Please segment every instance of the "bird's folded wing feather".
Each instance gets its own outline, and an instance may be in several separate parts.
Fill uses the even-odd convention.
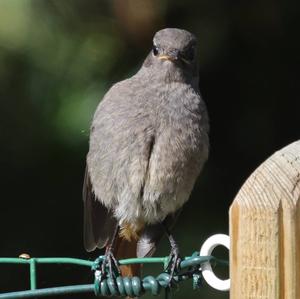
[[[93,192],[89,176],[87,166],[86,168],[83,189],[84,215],[84,246],[87,251],[92,251],[97,248],[95,247],[102,248],[106,246],[114,231],[117,224],[112,214],[95,196]]]

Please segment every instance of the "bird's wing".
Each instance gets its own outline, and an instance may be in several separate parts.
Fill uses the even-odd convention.
[[[156,247],[159,242],[165,233],[165,231],[163,227],[164,224],[170,232],[172,229],[177,220],[179,215],[180,215],[182,209],[179,209],[173,214],[168,215],[163,222],[163,225],[162,223],[151,225],[147,225],[144,229],[142,234],[137,244],[137,257],[147,257],[152,256],[156,249]]]
[[[92,189],[87,167],[86,168],[83,189],[84,215],[84,246],[87,251],[93,251],[96,247],[101,248],[107,245],[108,241],[112,236],[114,231],[117,224],[111,212],[96,198]]]

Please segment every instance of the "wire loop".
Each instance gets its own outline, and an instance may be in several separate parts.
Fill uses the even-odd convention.
[[[211,266],[211,261],[210,263],[209,261],[202,264],[202,274],[205,280],[209,285],[215,289],[223,291],[228,291],[230,288],[230,279],[224,280],[218,278],[214,273]],[[222,234],[215,234],[207,239],[202,246],[200,250],[200,256],[203,255],[211,255],[211,254],[214,249],[215,248],[220,245],[225,246],[229,251],[230,247],[230,241],[229,236]]]

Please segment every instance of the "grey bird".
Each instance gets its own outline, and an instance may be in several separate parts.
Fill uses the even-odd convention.
[[[177,245],[170,231],[183,205],[188,199],[198,176],[208,156],[209,146],[209,123],[206,107],[200,95],[198,84],[197,42],[196,37],[188,31],[174,28],[167,28],[159,31],[154,36],[152,49],[138,72],[133,76],[112,86],[97,107],[92,122],[83,191],[84,209],[84,244],[87,251],[106,247],[105,258],[102,265],[102,272],[108,266],[111,273],[115,267],[119,270],[116,258],[134,257],[143,257],[152,255],[163,234],[167,234],[171,245],[170,262],[168,269],[172,278],[178,268],[180,259]],[[140,271],[136,265],[120,268],[123,275],[136,275]]]

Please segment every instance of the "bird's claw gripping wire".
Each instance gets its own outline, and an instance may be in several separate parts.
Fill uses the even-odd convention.
[[[101,266],[101,272],[107,274],[106,269],[108,266],[108,271],[110,278],[115,278],[121,275],[121,271],[120,270],[118,261],[116,259],[113,254],[113,250],[111,246],[107,246],[106,250]]]
[[[116,278],[122,275],[120,270],[118,261],[116,259],[113,254],[113,250],[111,246],[107,246],[104,256],[99,260],[98,258],[96,261],[96,265],[94,266],[94,270],[98,271],[97,276],[97,278],[100,284],[103,281],[107,278],[110,278],[115,286],[116,286]]]
[[[169,260],[168,264],[166,268],[166,272],[168,272],[170,276],[169,285],[171,288],[172,283],[176,282],[174,278],[180,271],[181,269],[180,265],[182,260],[179,254],[179,249],[176,243],[172,243],[174,244],[171,244],[171,251],[169,256]]]

